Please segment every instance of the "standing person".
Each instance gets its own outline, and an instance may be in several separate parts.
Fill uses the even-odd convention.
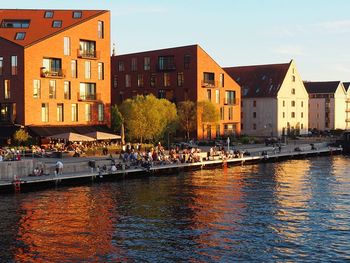
[[[57,175],[60,174],[62,174],[63,170],[63,163],[61,161],[57,161],[56,164],[56,171]]]

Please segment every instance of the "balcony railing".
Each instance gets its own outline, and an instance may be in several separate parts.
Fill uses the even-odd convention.
[[[93,94],[82,94],[79,92],[78,91],[77,97],[79,101],[93,101],[100,100],[101,98],[100,94],[99,93]]]
[[[78,49],[77,52],[77,56],[78,58],[95,59],[99,59],[100,56],[100,52],[95,50],[91,51],[89,50],[82,50]]]
[[[226,100],[225,98],[224,105],[235,105],[233,106],[238,105],[239,105],[239,99],[237,98],[235,98],[231,100]]]
[[[219,84],[218,81],[212,80],[202,80],[201,82],[201,86],[207,88],[212,88],[220,86],[217,84]]]
[[[65,76],[65,71],[62,69],[48,70],[45,68],[41,67],[40,70],[40,76],[44,78],[64,78]]]

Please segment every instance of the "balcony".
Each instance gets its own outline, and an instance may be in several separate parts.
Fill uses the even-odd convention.
[[[100,52],[95,50],[82,50],[78,49],[77,52],[77,56],[78,58],[89,59],[99,59],[100,57]]]
[[[46,67],[41,67],[40,70],[40,76],[44,78],[64,78],[65,76],[65,71],[62,69],[49,69],[51,70],[44,68]]]
[[[80,101],[94,101],[101,100],[101,98],[100,93],[92,94],[85,94],[78,92],[77,97],[79,102]]]
[[[212,80],[202,80],[201,82],[201,86],[205,88],[213,88],[218,87],[218,81]]]
[[[231,105],[235,106],[239,105],[239,99],[237,98],[236,98],[229,100],[225,99],[224,104],[225,105]]]

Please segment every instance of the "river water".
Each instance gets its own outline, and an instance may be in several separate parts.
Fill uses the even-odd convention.
[[[162,176],[133,179],[75,187],[65,187],[36,192],[0,196],[0,262],[238,262],[350,262],[350,157],[333,156],[245,166],[222,169],[197,171],[168,176]]]

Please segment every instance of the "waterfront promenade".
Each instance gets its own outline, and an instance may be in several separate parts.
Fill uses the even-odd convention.
[[[321,155],[338,154],[342,152],[342,148],[333,147],[329,147],[327,143],[318,142],[313,144],[305,143],[282,145],[281,150],[275,147],[262,145],[240,145],[233,148],[236,150],[249,152],[248,156],[243,155],[233,158],[226,158],[219,155],[207,157],[208,155],[206,149],[202,149],[200,161],[189,163],[180,163],[154,164],[146,168],[139,166],[129,165],[114,158],[119,169],[115,171],[110,170],[112,162],[111,158],[101,157],[83,157],[79,158],[73,157],[69,157],[61,159],[54,158],[26,159],[19,162],[3,162],[2,165],[7,165],[15,163],[19,166],[25,165],[28,170],[38,166],[43,168],[44,174],[40,176],[17,175],[16,169],[11,170],[12,174],[1,174],[0,183],[0,192],[5,190],[10,191],[34,188],[38,186],[52,187],[69,183],[82,183],[137,176],[146,176],[156,174],[163,174],[200,169],[208,169],[218,167],[224,167],[238,165],[243,165],[262,162],[271,162],[280,161],[288,159],[295,159],[306,158],[310,156]],[[58,160],[64,162],[63,174],[55,174],[55,165]],[[107,169],[105,170],[101,169],[104,165]],[[92,161],[95,168],[90,166]]]

